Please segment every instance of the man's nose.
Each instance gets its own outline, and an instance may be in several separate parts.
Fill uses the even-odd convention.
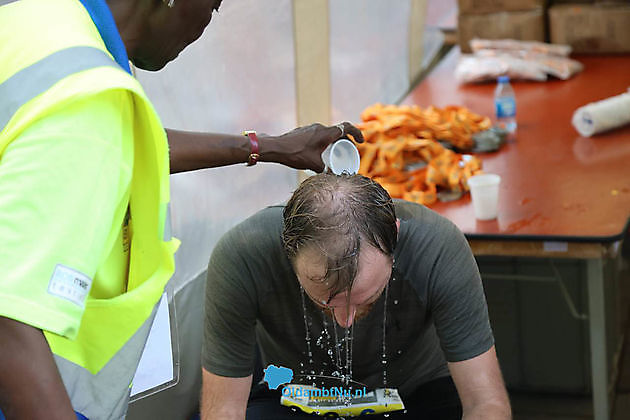
[[[344,308],[334,309],[334,315],[336,320],[339,325],[344,328],[349,328],[352,324],[354,320],[356,313],[356,306],[350,306],[348,309]]]

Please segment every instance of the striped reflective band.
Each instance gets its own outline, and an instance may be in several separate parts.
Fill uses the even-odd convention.
[[[164,223],[164,229],[162,241],[166,242],[170,241],[172,238],[172,231],[171,212],[170,203],[168,203],[167,206],[166,211],[166,215]]]
[[[16,1],[18,0],[0,0],[0,7]]]
[[[80,46],[66,49],[56,52],[21,70],[12,76],[0,85],[0,131],[4,129],[14,114],[29,101],[48,90],[55,84],[66,77],[85,70],[105,66],[120,68],[116,62],[105,52],[94,47]]]

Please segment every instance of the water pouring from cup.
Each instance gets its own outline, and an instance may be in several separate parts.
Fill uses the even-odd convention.
[[[333,174],[340,175],[343,173],[351,174],[355,174],[358,172],[360,164],[360,156],[356,147],[352,141],[345,139],[340,139],[329,145],[322,153],[321,157],[325,165],[324,172],[330,170]]]

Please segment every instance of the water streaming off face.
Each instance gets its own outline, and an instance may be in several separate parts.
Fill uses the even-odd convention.
[[[341,368],[341,363],[340,350],[337,345],[338,341],[336,326],[334,319],[333,318],[332,326],[334,329],[334,345],[331,341],[333,338],[330,333],[328,327],[328,316],[325,310],[323,308],[321,312],[323,329],[321,337],[326,339],[324,344],[322,340],[322,348],[330,358],[330,365],[336,369],[332,372],[332,376],[337,376]],[[324,362],[324,366],[328,363]]]
[[[387,386],[387,363],[386,340],[386,331],[387,309],[387,299],[388,295],[389,283],[385,286],[385,297],[383,307],[383,320],[382,343],[382,356],[381,354],[382,360],[381,360],[383,367],[383,387],[386,388]]]
[[[344,334],[345,352],[345,369],[343,379],[343,383],[346,387],[351,379],[350,374],[350,367],[352,362],[351,357],[351,352],[350,333],[350,328],[345,328]]]
[[[341,376],[340,372],[342,371],[341,360],[341,347],[342,343],[339,340],[336,321],[334,319],[334,313],[333,315],[333,320],[332,324],[334,329],[334,339],[335,337],[334,350],[336,355],[336,359],[337,361],[336,366],[337,370],[336,371],[337,375],[334,376]]]
[[[352,388],[353,383],[364,385],[353,380],[353,361],[354,321],[350,328],[345,328],[343,337],[339,337],[333,309],[329,316],[324,309],[320,310],[322,318],[322,332],[315,341],[315,345],[330,357],[330,365],[333,371],[326,376],[323,368],[329,364],[325,361],[319,369],[320,373],[316,375],[313,359],[313,351],[311,343],[313,339],[310,329],[312,322],[309,322],[307,313],[306,294],[304,289],[300,286],[305,331],[306,353],[308,357],[308,369],[304,370],[304,363],[300,363],[301,370],[300,374],[311,382],[313,386],[317,386],[316,379],[320,378],[322,381],[319,386],[325,386],[323,379],[338,379],[346,387]],[[387,306],[389,281],[384,290],[383,311],[382,343],[381,364],[383,368],[383,387],[387,387],[387,357],[386,338]],[[330,315],[333,322],[327,321]],[[333,335],[329,330],[330,326],[333,330]]]
[[[310,331],[309,324],[307,319],[306,304],[306,299],[304,289],[300,286],[302,304],[304,321],[305,329],[305,335],[307,354],[309,361],[309,368],[312,368],[313,362],[312,356],[311,341]],[[300,373],[304,376],[304,370],[302,369]],[[303,367],[303,364],[300,365]]]
[[[305,290],[300,286],[305,331],[306,353],[308,357],[308,367],[306,371],[304,363],[300,363],[300,376],[310,382],[313,387],[327,387],[326,381],[340,381],[343,386],[351,391],[343,394],[342,401],[349,406],[352,402],[352,395],[354,395],[353,384],[363,387],[368,385],[353,380],[353,361],[354,321],[350,328],[345,328],[343,338],[339,335],[333,309],[329,312],[323,309],[320,310],[322,318],[322,328],[321,333],[315,341],[315,346],[330,357],[330,366],[332,371],[329,376],[325,374],[325,367],[329,364],[323,361],[319,374],[316,374],[313,359],[313,350],[311,344],[313,340],[311,333],[312,321],[308,320]],[[387,305],[389,286],[389,281],[384,288],[383,311],[381,364],[383,369],[382,375],[383,379],[383,388],[387,388],[387,367],[388,363],[386,341]],[[395,281],[393,275],[390,281]],[[384,417],[390,417],[387,412]],[[328,322],[330,317],[333,322]],[[333,334],[329,331],[333,328]],[[340,386],[336,384],[331,386]]]

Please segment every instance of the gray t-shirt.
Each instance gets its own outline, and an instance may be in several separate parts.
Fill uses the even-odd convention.
[[[229,231],[216,245],[209,263],[205,305],[205,323],[202,362],[205,369],[217,375],[229,377],[245,377],[253,372],[255,344],[258,340],[264,367],[270,364],[292,368],[296,375],[303,371],[330,374],[335,370],[336,353],[328,351],[335,347],[323,332],[326,323],[329,336],[333,335],[333,323],[306,297],[306,314],[311,340],[312,364],[307,353],[305,320],[299,284],[281,244],[282,218],[282,205],[264,209]],[[393,271],[387,294],[386,343],[388,387],[397,387],[403,397],[414,391],[419,385],[449,374],[446,361],[454,362],[470,359],[487,351],[494,343],[479,273],[470,249],[462,233],[448,220],[424,206],[395,200],[396,214],[401,221]],[[385,293],[366,317],[357,321],[354,326],[352,375],[354,379],[372,388],[383,387],[382,341]],[[337,326],[339,338],[344,335],[344,329]]]

